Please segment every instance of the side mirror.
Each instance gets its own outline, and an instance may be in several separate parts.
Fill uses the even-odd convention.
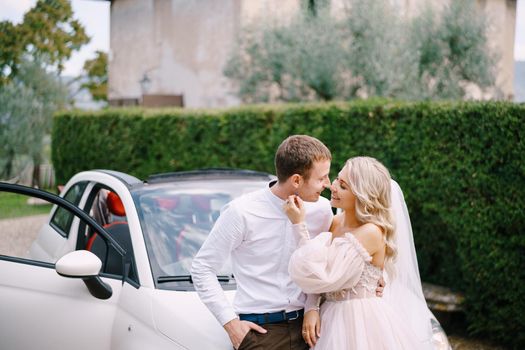
[[[101,269],[102,263],[100,259],[94,254],[86,250],[78,250],[69,253],[60,258],[55,265],[55,270],[59,275],[70,278],[81,278],[84,282],[90,293],[95,297],[99,299],[107,299],[111,297],[112,293],[112,289],[110,285],[101,280],[98,275]]]

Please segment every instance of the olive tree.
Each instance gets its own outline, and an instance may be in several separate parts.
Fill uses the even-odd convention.
[[[58,77],[66,60],[70,58],[73,52],[89,41],[82,25],[73,16],[73,11],[69,0],[38,0],[33,7],[25,13],[22,22],[14,24],[9,21],[0,21],[0,141],[1,145],[0,156],[0,177],[5,178],[13,175],[14,162],[21,157],[29,157],[33,162],[35,172],[32,181],[38,181],[39,176],[38,172],[43,156],[43,138],[50,133],[53,112],[66,103],[67,91],[60,82]]]
[[[16,77],[10,81],[0,86],[0,142],[1,146],[0,153],[0,178],[6,179],[13,176],[15,159],[22,157],[26,157],[30,159],[35,167],[34,182],[38,181],[38,165],[42,163],[44,136],[50,133],[53,113],[66,103],[67,92],[55,74],[46,72],[37,62],[22,62],[19,66]]]
[[[246,102],[267,102],[272,100],[289,101],[322,100],[331,100],[339,96],[340,90],[344,90],[346,82],[339,77],[345,75],[344,58],[344,40],[339,23],[333,21],[326,10],[320,9],[313,13],[311,9],[301,12],[287,24],[264,22],[253,24],[245,28],[239,39],[235,53],[231,56],[224,73],[239,84],[238,94]]]
[[[264,20],[253,23],[243,29],[223,73],[236,84],[236,92],[244,102],[343,100],[374,96],[412,100],[429,99],[465,99],[467,86],[472,83],[483,89],[493,89],[495,84],[494,69],[496,58],[487,46],[487,20],[477,9],[473,0],[454,0],[440,12],[430,6],[422,9],[419,15],[412,18],[405,17],[387,0],[347,0],[347,11],[335,16],[331,14],[328,2],[309,0],[288,23]]]

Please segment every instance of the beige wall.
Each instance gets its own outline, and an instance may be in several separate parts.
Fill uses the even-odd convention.
[[[158,52],[154,39],[154,0],[120,0],[111,2],[110,38],[109,69],[109,80],[108,95],[109,99],[126,98],[138,98],[142,95],[139,82],[144,72],[153,68],[156,64],[156,59]]]
[[[185,107],[212,107],[233,105],[238,104],[238,99],[228,94],[228,82],[221,74],[233,42],[239,21],[240,0],[201,0],[197,1],[175,0],[114,0],[111,7],[111,50],[109,68],[109,99],[140,98],[143,92],[147,94],[183,95]],[[152,84],[147,91],[142,91],[140,81],[146,73]]]
[[[185,107],[217,107],[238,105],[241,101],[232,94],[232,86],[222,73],[240,27],[262,17],[284,20],[298,9],[299,2],[295,0],[119,0],[113,0],[111,7],[111,19],[109,75],[109,99],[140,99],[142,94],[183,95]],[[146,74],[151,83],[150,88],[143,92],[140,82]]]
[[[514,48],[516,20],[516,12],[517,0],[478,0],[478,2],[485,12],[488,18],[490,24],[489,37],[489,44],[495,51],[499,57],[496,81],[498,87],[503,91],[503,98],[512,100],[514,95]]]
[[[109,100],[139,98],[142,94],[183,95],[185,107],[220,107],[240,104],[240,100],[231,94],[232,84],[221,74],[240,27],[258,18],[285,20],[299,8],[301,0],[114,0],[111,4],[109,72]],[[497,81],[506,97],[513,96],[514,59],[513,55],[516,8],[516,0],[478,0],[479,5],[484,9],[492,23],[490,30],[490,45],[494,47],[501,57],[498,67]],[[390,0],[404,13],[410,16],[415,15],[423,0]],[[336,14],[345,8],[348,0],[332,0],[332,12]],[[140,82],[145,74],[151,81],[148,91],[143,91]],[[427,0],[439,7],[451,0]]]
[[[296,0],[241,0],[241,25],[249,24],[251,22],[255,20],[260,21],[261,19],[266,20],[270,20],[285,21],[290,19],[292,14],[299,10],[300,1]]]

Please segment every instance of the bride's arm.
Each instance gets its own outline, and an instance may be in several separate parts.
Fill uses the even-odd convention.
[[[303,222],[296,224],[292,225],[292,231],[297,243],[297,246],[300,247],[307,243],[310,239],[310,235],[307,226],[304,222]]]
[[[320,294],[307,294],[303,324],[302,326],[303,330],[303,338],[308,344],[310,348],[314,347],[320,335],[321,321],[319,311]]]
[[[304,307],[305,312],[306,312],[313,310],[317,310],[317,312],[320,308],[320,302],[321,294],[312,293],[311,294],[307,294],[306,296],[305,309]]]
[[[310,235],[305,222],[305,209],[303,201],[297,196],[289,196],[283,206],[285,212],[292,224],[292,231],[296,239],[299,248],[306,243],[310,239]]]
[[[290,196],[285,203],[283,208],[292,223],[292,231],[295,237],[298,247],[305,245],[310,240],[310,236],[305,221],[305,209],[302,200],[297,196]],[[310,348],[314,347],[320,334],[320,319],[319,310],[320,294],[315,294],[307,294],[305,305],[305,313],[302,327],[303,329],[303,338],[308,344]]]

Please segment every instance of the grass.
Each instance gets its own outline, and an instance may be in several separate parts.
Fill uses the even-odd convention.
[[[27,200],[32,197],[17,194],[4,192],[0,192],[0,219],[12,218],[19,217],[43,214],[49,213],[52,207],[52,204],[35,205],[31,205],[27,204]]]

